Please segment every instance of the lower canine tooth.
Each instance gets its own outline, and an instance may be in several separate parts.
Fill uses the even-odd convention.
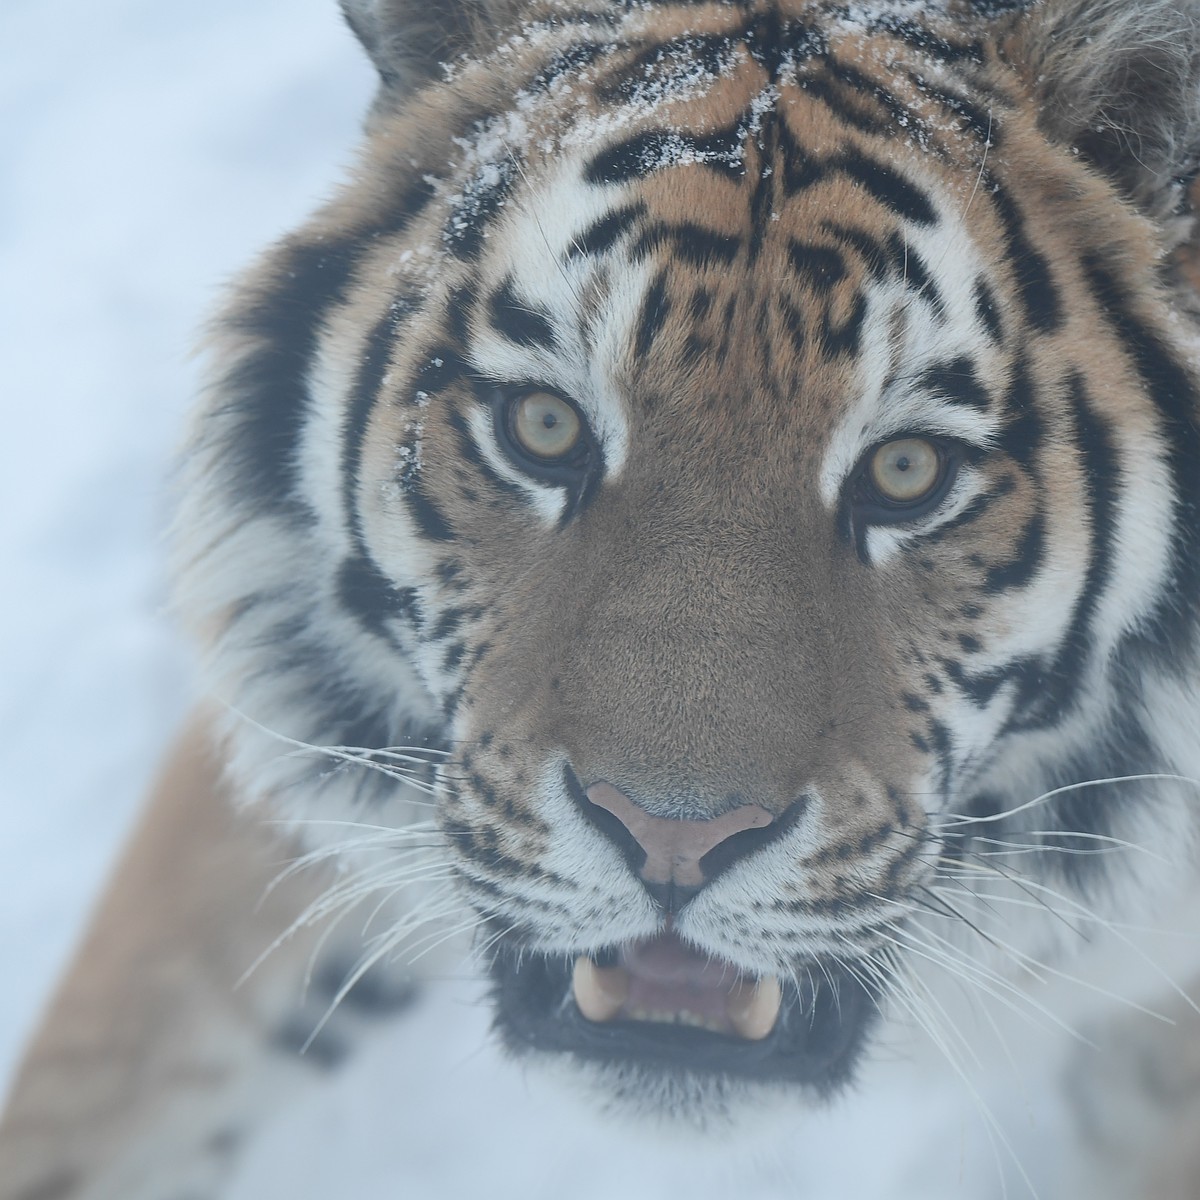
[[[572,977],[573,990],[575,1002],[583,1016],[590,1021],[599,1022],[611,1021],[618,1013],[628,997],[629,989],[629,975],[622,967],[601,968],[585,955],[575,961]]]
[[[775,1025],[781,1008],[782,992],[778,980],[773,977],[766,977],[755,983],[740,981],[734,986],[727,999],[727,1016],[736,1034],[748,1040],[761,1040],[769,1035]]]

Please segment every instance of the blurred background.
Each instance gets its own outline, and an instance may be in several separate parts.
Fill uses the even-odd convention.
[[[265,243],[301,219],[336,181],[373,88],[371,75],[330,0],[207,0],[202,4],[165,4],[160,0],[5,0],[0,7],[0,563],[0,1016],[0,1087],[4,1086],[86,916],[192,691],[190,663],[166,613],[162,542],[169,509],[169,464],[199,372],[191,351],[224,283]],[[803,1197],[929,1199],[999,1195],[1007,1152],[990,1144],[970,1093],[944,1081],[913,1089],[914,1065],[898,1055],[860,1095],[831,1112],[774,1131],[767,1155],[721,1143],[670,1145],[600,1122],[551,1081],[504,1063],[491,1047],[477,987],[458,979],[441,984],[363,1060],[276,1120],[236,1186],[238,1200],[460,1196],[643,1200]],[[1020,1091],[992,1100],[999,1120],[1029,1141],[1034,1107]],[[1053,1138],[1054,1118],[1039,1113],[1033,1143]]]
[[[0,889],[0,1074],[4,1075],[77,934],[81,914],[100,883],[189,697],[189,663],[167,620],[161,546],[169,509],[169,468],[199,369],[192,352],[223,284],[259,247],[299,219],[329,189],[371,90],[371,79],[330,0],[213,0],[193,5],[121,0],[96,6],[75,0],[6,0],[0,7],[0,401],[0,571],[3,618],[0,622]]]

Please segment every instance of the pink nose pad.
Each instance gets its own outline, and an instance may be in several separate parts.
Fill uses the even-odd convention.
[[[600,781],[587,788],[586,795],[589,801],[613,814],[645,852],[646,860],[640,871],[641,878],[648,884],[672,884],[697,888],[706,882],[699,860],[733,835],[752,829],[763,828],[773,823],[773,815],[758,805],[745,805],[708,820],[681,820],[662,818],[651,815],[610,784]]]

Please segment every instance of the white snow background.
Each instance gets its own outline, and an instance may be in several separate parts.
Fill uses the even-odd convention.
[[[153,771],[191,697],[188,655],[166,618],[161,546],[170,459],[198,371],[188,355],[223,283],[270,239],[297,223],[338,177],[374,84],[365,60],[341,24],[334,0],[105,0],[4,0],[0,7],[0,574],[0,813],[0,1087],[68,955]],[[331,1084],[276,1117],[233,1189],[237,1200],[384,1200],[486,1195],[494,1200],[710,1200],[723,1199],[906,1200],[999,1195],[1001,1173],[969,1092],[898,1051],[871,1071],[858,1095],[828,1113],[790,1119],[774,1133],[772,1153],[745,1152],[721,1136],[672,1144],[611,1125],[545,1079],[505,1062],[492,1046],[474,988],[436,985],[419,1006]],[[990,1104],[1031,1165],[1055,1136],[1056,1114],[1038,1103],[1039,1083],[1009,1079]]]

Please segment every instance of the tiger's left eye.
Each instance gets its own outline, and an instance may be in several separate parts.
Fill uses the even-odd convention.
[[[583,423],[574,408],[560,397],[548,392],[538,391],[521,396],[512,402],[509,412],[509,427],[512,437],[521,450],[539,460],[549,463],[564,459],[573,453],[579,445],[583,436]]]
[[[872,488],[880,500],[891,505],[906,507],[918,505],[930,497],[943,481],[945,461],[942,453],[934,443],[922,438],[907,437],[884,443],[874,450],[867,463],[867,476]]]

